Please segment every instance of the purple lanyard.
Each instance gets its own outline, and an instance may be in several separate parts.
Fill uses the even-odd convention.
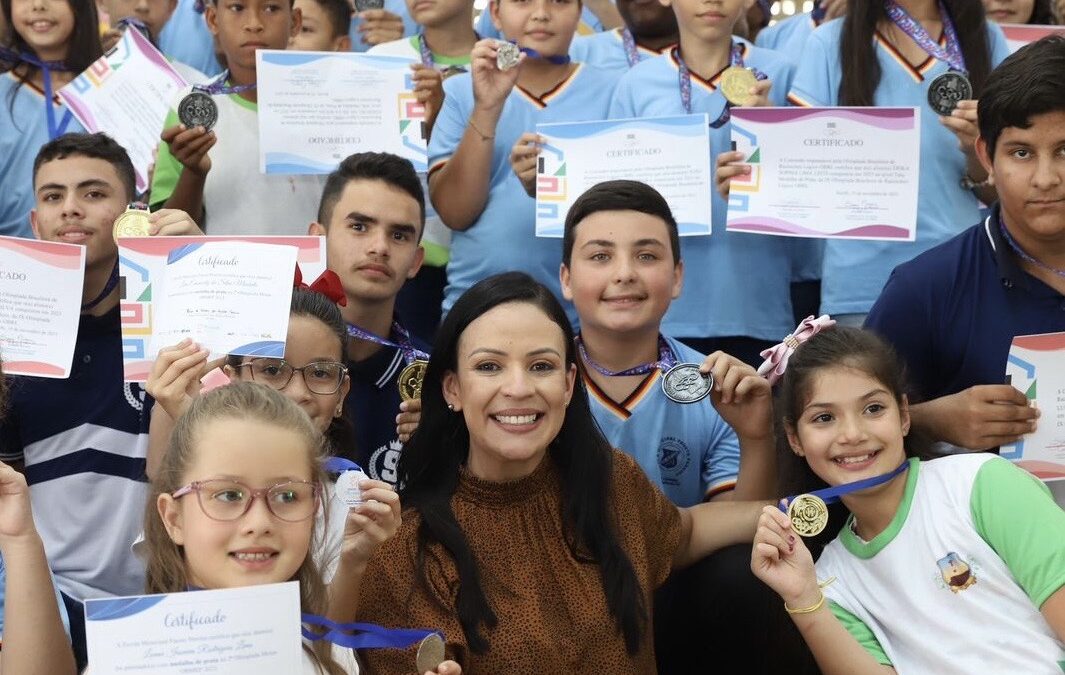
[[[631,32],[626,26],[621,29],[621,36],[628,64],[630,68],[636,65],[641,60],[639,55],[634,37]]]
[[[232,86],[227,86],[226,83],[230,76],[230,72],[227,68],[213,83],[206,85],[195,85],[191,88],[196,91],[211,95],[223,95],[236,94],[256,88],[256,83]]]
[[[691,74],[680,53],[679,46],[673,48],[672,53],[678,64],[678,75],[681,101],[687,114],[692,114],[692,93]],[[730,66],[744,67],[743,48],[741,44],[733,44],[730,60]],[[719,118],[710,124],[710,128],[719,128],[729,121],[732,104],[726,99],[724,108]],[[757,80],[764,80],[768,76],[753,68]]]
[[[939,60],[947,63],[951,70],[967,74],[965,61],[951,17],[941,1],[938,6],[946,40],[946,48],[936,42],[919,21],[915,19],[893,0],[885,0],[885,10],[894,24],[917,43],[927,54]]]
[[[1029,263],[1054,274],[1059,277],[1065,278],[1065,270],[1055,268],[1035,258],[1023,250],[1016,242],[1007,230],[1001,217],[996,215],[988,217],[993,217],[997,220],[1000,231],[1004,238],[1015,253],[1021,258]]]
[[[657,369],[666,372],[676,364],[676,360],[666,340],[660,334],[658,341],[659,357],[657,361],[645,363],[622,371],[610,371],[589,357],[581,337],[577,335],[576,340],[579,352],[584,362],[602,375],[609,377],[616,377],[642,375],[652,372]]]
[[[347,332],[350,337],[367,341],[384,346],[396,348],[402,352],[406,365],[416,360],[429,360],[429,354],[414,347],[411,340],[409,332],[397,322],[393,321],[391,329],[401,340],[397,343],[378,336],[353,324],[347,324]]]
[[[419,33],[417,37],[419,46],[421,61],[424,66],[431,67],[435,67],[435,61],[432,53],[427,44],[424,33]]]
[[[63,62],[53,61],[44,61],[31,54],[17,52],[0,46],[0,59],[15,64],[23,62],[41,69],[44,93],[46,118],[50,140],[54,140],[65,133],[72,119],[72,114],[70,110],[64,110],[63,116],[57,123],[56,119],[52,75],[52,71],[63,72],[69,72],[69,68]]]

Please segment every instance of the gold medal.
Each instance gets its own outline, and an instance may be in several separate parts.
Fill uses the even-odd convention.
[[[445,643],[438,633],[432,633],[423,639],[419,644],[416,656],[416,667],[419,675],[429,671],[433,671],[446,659]]]
[[[136,208],[130,207],[115,220],[113,228],[113,234],[116,239],[124,237],[144,237],[149,236],[150,215],[150,211]]]
[[[811,494],[803,494],[796,497],[788,504],[787,513],[795,532],[801,536],[806,537],[815,536],[823,531],[827,525],[828,519],[828,508],[825,502],[821,498]]]
[[[399,376],[398,385],[402,401],[407,401],[421,398],[422,387],[428,362],[423,360],[414,360],[402,370]]]
[[[743,105],[752,95],[748,92],[757,82],[757,78],[751,69],[736,66],[731,66],[724,71],[720,78],[718,87],[729,102],[735,105]]]

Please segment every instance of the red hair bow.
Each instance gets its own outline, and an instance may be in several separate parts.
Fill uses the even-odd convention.
[[[310,285],[303,283],[302,273],[297,263],[294,278],[294,287],[305,289],[322,294],[339,306],[346,306],[346,297],[339,277],[332,271],[327,269]]]

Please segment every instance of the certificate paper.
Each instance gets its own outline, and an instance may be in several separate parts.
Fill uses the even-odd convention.
[[[136,171],[137,191],[147,190],[148,167],[153,163],[153,152],[158,145],[164,122],[174,97],[187,84],[152,44],[137,29],[127,29],[113,51],[99,59],[70,83],[59,90],[58,94],[80,123],[90,132],[104,131],[127,150]]]
[[[912,108],[737,108],[732,109],[731,136],[735,148],[743,153],[752,173],[732,179],[726,227],[730,231],[801,237],[914,241],[916,234],[920,131],[920,110]]]
[[[220,675],[264,675],[268,673],[302,673],[302,646],[298,582],[230,589],[195,591],[168,594],[85,600],[86,636],[90,670],[94,673],[150,673],[154,675],[174,675],[192,673],[216,673]]]
[[[389,152],[410,160],[418,172],[427,172],[427,154],[424,107],[415,99],[410,59],[355,53],[258,50],[257,55],[258,107],[260,142],[260,170],[266,174],[323,174],[331,172],[348,155],[363,151]]]
[[[1065,35],[1065,26],[1020,24],[999,24],[1006,38],[1010,53],[1014,53],[1024,46],[1040,39],[1048,35]]]
[[[189,243],[169,253],[161,285],[156,325],[152,335],[152,353],[189,337],[211,352],[210,359],[230,354],[283,358],[289,318],[297,251],[295,247],[234,241]]]
[[[536,132],[546,138],[538,163],[536,185],[536,237],[562,237],[565,218],[572,203],[588,189],[601,182],[619,179],[640,180],[658,190],[670,205],[682,236],[711,234],[711,179],[708,117],[704,114],[682,116],[537,125]]]
[[[78,330],[82,299],[86,250],[84,246],[11,237],[0,237],[0,356],[5,374],[57,378],[69,378]]]
[[[150,344],[158,311],[154,299],[159,299],[169,257],[172,251],[190,244],[226,241],[239,241],[290,246],[297,248],[297,258],[304,280],[313,281],[326,268],[325,237],[229,236],[185,237],[157,237],[119,238],[119,260],[122,295],[120,303],[124,377],[126,382],[145,382],[158,349]],[[285,302],[285,311],[287,316],[289,304]],[[294,274],[294,265],[288,267]]]
[[[1036,431],[1013,444],[1001,446],[999,455],[1014,461],[1034,475],[1046,481],[1065,481],[1065,332],[1015,337],[1012,342],[1006,366],[1007,381],[1026,395],[1041,412]]]

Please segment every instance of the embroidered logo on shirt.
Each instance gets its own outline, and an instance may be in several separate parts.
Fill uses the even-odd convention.
[[[977,580],[970,564],[966,562],[955,552],[949,552],[946,556],[938,560],[937,564],[944,582],[953,593],[957,593],[970,587],[975,584]]]
[[[670,485],[679,485],[679,479],[684,473],[691,461],[691,453],[685,442],[677,438],[668,436],[662,438],[658,452],[658,460],[663,484]]]

